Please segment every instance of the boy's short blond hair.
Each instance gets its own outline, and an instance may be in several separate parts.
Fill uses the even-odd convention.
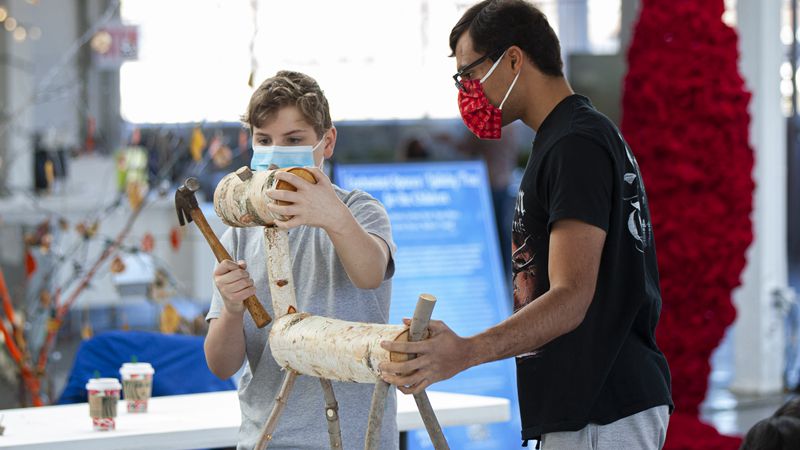
[[[311,77],[300,72],[286,71],[279,71],[276,75],[264,81],[252,95],[246,111],[241,120],[252,132],[254,127],[259,127],[269,120],[282,108],[288,106],[296,106],[309,124],[313,126],[318,138],[321,138],[325,131],[332,127],[332,123],[327,99],[316,81]]]

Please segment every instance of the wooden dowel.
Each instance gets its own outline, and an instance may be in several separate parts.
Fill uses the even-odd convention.
[[[437,299],[433,295],[427,294],[421,294],[418,299],[412,319],[409,334],[409,341],[413,342],[422,340],[427,338],[427,330],[431,315]]]
[[[367,432],[365,439],[365,450],[375,450],[379,449],[380,441],[380,434],[384,412],[385,400],[388,394],[389,384],[379,379],[376,384],[372,399],[370,410]],[[436,300],[434,296],[427,294],[422,294],[419,298],[417,303],[409,332],[409,341],[417,341],[426,337],[427,327]],[[422,414],[430,414],[432,411],[428,400],[428,408],[418,408],[427,428],[430,421]],[[433,415],[433,422],[438,428],[438,422]],[[423,413],[423,410],[427,411],[430,410],[430,413]],[[441,430],[439,427],[439,435],[441,435]],[[433,435],[429,429],[429,434]],[[427,400],[426,394],[424,399]]]
[[[449,450],[449,446],[439,424],[427,395],[425,391],[413,395],[419,411],[419,412],[427,431],[436,450]],[[427,338],[427,330],[430,319],[436,300],[435,296],[428,294],[420,295],[413,315],[409,332],[409,341],[414,342]]]
[[[380,379],[376,383],[372,398],[364,447],[367,450],[379,450],[380,446],[380,438],[386,398],[388,394],[389,384]]]
[[[424,390],[418,394],[414,394],[414,398],[418,408],[421,417],[431,439],[434,449],[439,450],[449,450],[449,446],[439,424],[426,392]]]
[[[325,414],[328,426],[328,430],[331,450],[340,450],[343,448],[341,432],[338,409],[338,403],[336,400],[334,391],[330,380],[323,378],[319,378],[322,388],[325,400]]]
[[[265,450],[272,438],[274,431],[277,426],[278,420],[283,410],[287,403],[288,397],[293,387],[298,374],[297,372],[291,370],[287,370],[282,383],[271,412],[263,428],[258,442],[255,448],[257,450]]]

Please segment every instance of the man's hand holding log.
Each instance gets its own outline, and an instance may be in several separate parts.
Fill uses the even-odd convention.
[[[381,346],[390,352],[416,354],[416,358],[403,362],[385,362],[380,365],[382,379],[390,384],[396,385],[399,390],[406,394],[419,394],[433,383],[450,378],[476,364],[469,359],[474,354],[470,349],[470,341],[455,334],[444,322],[436,320],[430,320],[428,327],[430,335],[428,339],[416,342],[383,341]],[[404,319],[406,325],[411,326],[411,320]]]

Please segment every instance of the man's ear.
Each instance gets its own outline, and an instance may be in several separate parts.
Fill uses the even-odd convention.
[[[506,52],[506,57],[510,60],[512,70],[515,74],[519,72],[524,61],[525,57],[525,53],[516,45],[512,45]]]
[[[325,159],[331,158],[334,152],[335,145],[337,137],[337,130],[335,126],[332,126],[330,130],[326,133],[324,139],[325,139],[323,153]]]

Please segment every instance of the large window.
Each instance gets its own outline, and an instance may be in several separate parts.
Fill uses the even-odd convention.
[[[122,114],[127,121],[142,123],[235,121],[243,111],[252,91],[247,82],[253,66],[256,84],[281,69],[300,70],[316,78],[328,95],[335,120],[447,118],[457,118],[456,93],[451,77],[456,63],[449,55],[448,39],[450,30],[465,10],[476,2],[460,0],[304,0],[282,1],[234,0],[128,0],[121,5],[122,20],[140,26],[140,60],[124,64],[121,70]],[[619,0],[534,1],[548,16],[552,25],[563,39],[573,41],[577,35],[585,44],[580,51],[612,53],[618,49]]]
[[[235,121],[243,111],[252,90],[247,83],[254,62],[256,84],[281,69],[302,71],[316,78],[328,95],[335,119],[372,119],[457,117],[456,92],[450,77],[455,70],[455,62],[449,56],[448,36],[450,29],[468,5],[455,1],[339,0],[335,1],[307,0],[282,1],[216,0],[134,0],[122,5],[122,20],[140,25],[140,59],[121,68],[122,114],[127,121],[142,122]]]

